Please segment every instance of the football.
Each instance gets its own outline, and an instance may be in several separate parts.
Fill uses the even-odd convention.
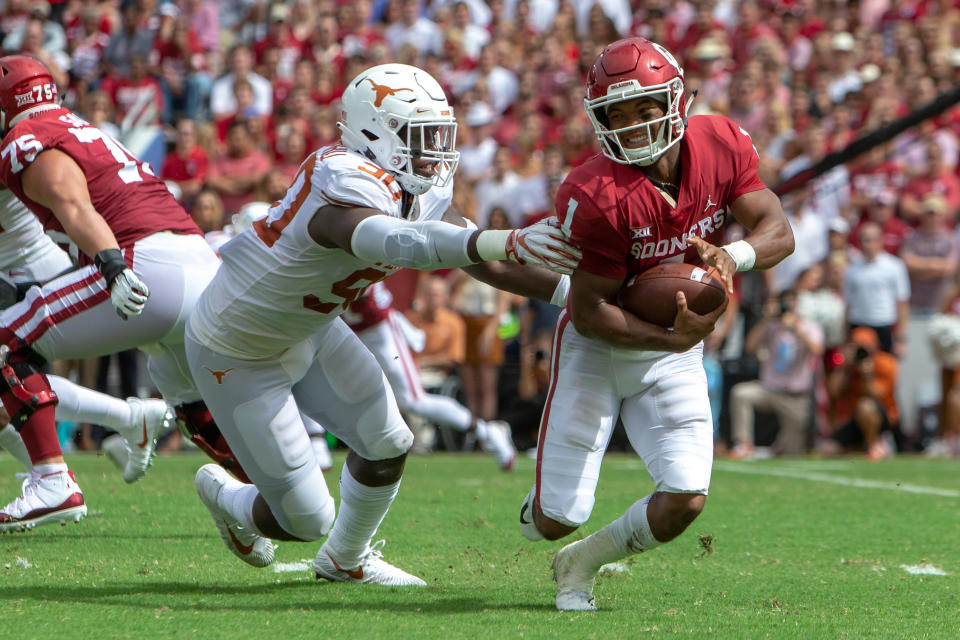
[[[726,299],[726,290],[718,271],[712,267],[698,267],[690,264],[669,262],[659,264],[629,279],[618,295],[619,305],[642,320],[666,328],[672,327],[677,313],[676,292],[681,291],[686,295],[688,309],[701,315],[716,310]]]

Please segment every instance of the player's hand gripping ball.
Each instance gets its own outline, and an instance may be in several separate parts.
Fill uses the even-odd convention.
[[[677,313],[676,291],[682,291],[686,298],[688,309],[700,315],[705,315],[715,310],[723,304],[727,295],[718,271],[712,267],[698,267],[690,264],[669,262],[659,264],[629,279],[617,296],[619,305],[642,320],[666,328],[672,327]]]

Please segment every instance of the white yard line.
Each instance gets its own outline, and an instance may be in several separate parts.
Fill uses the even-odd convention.
[[[947,576],[949,574],[940,568],[930,564],[924,564],[922,565],[900,565],[900,568],[912,575],[930,575]]]
[[[757,475],[783,477],[859,488],[876,489],[956,498],[960,498],[960,491],[899,482],[881,481],[855,477],[850,477],[813,471],[804,471],[795,467],[787,469],[781,468],[772,468],[765,465],[757,465],[750,463],[741,463],[726,461],[716,461],[713,467],[716,471]]]
[[[312,569],[312,562],[308,559],[297,562],[292,562],[286,563],[278,562],[273,565],[273,570],[275,573],[296,572],[308,571]]]

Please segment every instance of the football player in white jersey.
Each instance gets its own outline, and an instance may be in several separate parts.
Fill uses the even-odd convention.
[[[57,420],[79,423],[94,423],[115,429],[123,439],[127,452],[123,478],[131,483],[143,476],[151,460],[157,435],[162,429],[170,425],[173,417],[163,400],[129,398],[125,401],[79,386],[62,377],[49,375],[51,386],[58,396],[55,414]],[[11,191],[0,187],[0,297],[0,308],[5,308],[17,301],[30,285],[47,281],[73,268],[71,258],[45,234],[39,221]],[[4,410],[0,409],[0,445],[18,459],[28,473],[33,472],[33,465],[20,436]]]
[[[220,229],[206,233],[205,238],[210,247],[219,255],[220,248],[230,240],[252,226],[253,222],[266,216],[270,208],[270,203],[255,201],[246,204],[236,213],[231,216],[231,222]],[[319,465],[324,472],[329,471],[332,467],[332,456],[326,440],[326,433],[322,426],[301,412],[301,416]]]
[[[379,543],[370,544],[398,490],[406,454],[414,441],[378,361],[338,316],[370,285],[403,267],[427,270],[509,261],[478,274],[513,292],[548,299],[563,286],[555,272],[570,273],[580,257],[554,220],[517,230],[478,231],[459,219],[459,225],[441,221],[449,203],[458,154],[454,149],[456,121],[439,84],[426,72],[406,65],[388,64],[368,69],[354,78],[343,94],[342,144],[319,149],[305,160],[285,197],[249,229],[221,247],[222,266],[198,302],[187,326],[187,358],[199,389],[224,438],[252,484],[238,482],[216,465],[203,466],[194,481],[229,550],[252,566],[266,566],[274,559],[271,539],[316,540],[330,533],[313,562],[317,577],[333,581],[424,586],[424,581],[383,561]],[[320,423],[351,448],[340,477],[341,501],[338,516],[299,415],[301,411]]]

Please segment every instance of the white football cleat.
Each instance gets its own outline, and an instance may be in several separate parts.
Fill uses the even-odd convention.
[[[120,471],[124,471],[129,457],[129,453],[125,439],[118,433],[114,433],[103,439],[101,443],[101,449]]]
[[[56,522],[64,525],[68,522],[78,522],[88,515],[82,492],[71,471],[61,471],[42,475],[34,471],[22,484],[22,494],[0,511],[0,533],[29,530],[40,525]]]
[[[264,567],[273,563],[276,546],[268,539],[245,529],[225,510],[218,505],[217,498],[223,487],[228,484],[242,484],[219,465],[210,463],[200,468],[195,477],[195,486],[200,497],[213,519],[223,541],[231,552],[246,563],[256,567]]]
[[[512,440],[510,425],[504,421],[497,420],[493,421],[486,421],[485,437],[479,440],[483,450],[493,455],[499,467],[506,472],[513,469],[516,456],[516,450]]]
[[[556,606],[558,610],[567,611],[592,611],[597,609],[592,592],[597,569],[595,561],[582,552],[582,539],[564,546],[557,554],[552,563],[553,577],[557,584]]]
[[[118,431],[124,439],[128,454],[124,470],[124,479],[128,484],[139,480],[146,472],[152,461],[158,434],[173,423],[174,415],[165,402],[158,399],[143,399],[132,397],[126,400],[131,410],[131,423],[125,428]]]
[[[380,540],[370,547],[360,558],[359,564],[352,568],[344,568],[339,565],[328,552],[325,543],[318,552],[313,564],[317,580],[324,579],[335,582],[348,582],[360,584],[377,584],[391,586],[427,586],[425,581],[418,577],[408,573],[384,561],[381,550],[385,544],[385,540]]]

